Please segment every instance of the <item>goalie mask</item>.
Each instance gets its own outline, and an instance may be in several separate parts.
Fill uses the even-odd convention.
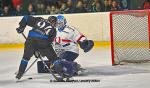
[[[57,18],[57,27],[59,31],[62,31],[66,25],[67,21],[66,23],[66,18],[64,16],[60,15],[58,15]]]

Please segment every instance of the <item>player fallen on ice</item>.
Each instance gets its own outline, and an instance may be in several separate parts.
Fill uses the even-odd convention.
[[[81,33],[74,27],[67,25],[67,23],[66,18],[62,15],[58,15],[57,18],[57,33],[53,43],[54,44],[54,48],[59,58],[63,59],[62,60],[58,60],[53,63],[54,65],[54,67],[55,71],[61,74],[63,74],[63,76],[66,76],[71,77],[75,74],[81,69],[80,65],[75,62],[75,60],[79,55],[79,49],[78,44],[82,50],[83,48],[83,50],[85,53],[88,52],[93,48],[94,44],[92,40],[89,40]]]
[[[51,62],[55,60],[56,58],[57,60],[57,56],[52,46],[51,45],[52,42],[56,36],[56,27],[55,29],[56,25],[57,19],[55,16],[51,16],[47,19],[42,18],[40,17],[24,16],[20,22],[19,25],[20,26],[16,29],[18,33],[22,33],[26,27],[27,26],[29,26],[33,28],[30,30],[27,38],[24,45],[25,45],[24,49],[24,53],[22,59],[20,63],[19,70],[16,76],[17,79],[20,79],[23,75],[27,66],[28,62],[33,55],[37,50],[39,52],[43,55],[41,56],[46,56],[49,60]]]

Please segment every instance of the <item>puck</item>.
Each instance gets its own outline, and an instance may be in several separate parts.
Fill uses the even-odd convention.
[[[31,77],[27,78],[30,79],[34,79]]]

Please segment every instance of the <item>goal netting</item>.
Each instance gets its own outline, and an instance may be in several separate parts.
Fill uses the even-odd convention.
[[[111,42],[112,59],[112,63],[113,65],[117,64],[121,64],[125,62],[130,63],[137,63],[148,62],[150,59],[150,52],[149,50],[150,46],[150,42],[149,44],[150,37],[149,32],[150,34],[149,26],[150,28],[149,23],[150,25],[149,20],[150,20],[149,13],[148,11],[127,11],[125,12],[114,12],[110,13],[110,24]]]

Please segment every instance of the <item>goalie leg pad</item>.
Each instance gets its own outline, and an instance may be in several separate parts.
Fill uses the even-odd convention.
[[[76,69],[77,65],[76,62],[69,61],[63,60],[58,60],[54,62],[54,69],[53,67],[54,71],[55,71],[59,74],[63,76],[64,77],[68,77],[66,78],[71,77],[73,76],[76,71],[77,73],[77,67]]]

